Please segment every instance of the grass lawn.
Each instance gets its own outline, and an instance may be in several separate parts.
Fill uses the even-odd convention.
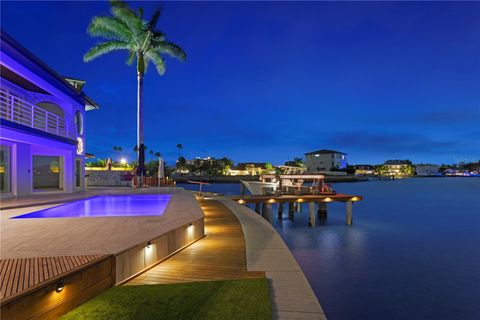
[[[272,319],[268,284],[267,279],[247,279],[243,280],[213,281],[180,284],[158,285],[122,286],[113,287],[63,316],[62,320],[81,319],[95,320],[100,319],[183,319],[223,319],[227,320],[242,319]]]

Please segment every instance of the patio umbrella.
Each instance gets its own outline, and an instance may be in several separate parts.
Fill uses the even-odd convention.
[[[158,176],[159,180],[165,178],[164,167],[164,161],[162,157],[159,157],[159,161]]]

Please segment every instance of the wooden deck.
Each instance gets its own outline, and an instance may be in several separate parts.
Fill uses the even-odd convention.
[[[93,263],[106,255],[83,255],[81,256],[45,257],[24,258],[12,259],[4,259],[0,260],[0,300],[2,303],[14,297],[36,288],[48,282],[54,281],[77,270]]]
[[[205,230],[207,236],[154,267],[127,282],[125,285],[160,284],[202,281],[255,278],[265,277],[265,272],[248,272],[246,266],[246,258],[245,241],[241,225],[234,214],[225,206],[217,200],[198,200],[205,214]]]
[[[283,195],[279,196],[273,195],[241,195],[227,196],[231,199],[241,204],[256,203],[277,203],[300,202],[354,202],[363,200],[363,196],[344,194],[322,195],[309,195]]]

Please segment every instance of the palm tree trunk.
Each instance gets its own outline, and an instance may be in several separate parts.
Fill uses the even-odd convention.
[[[143,108],[143,75],[140,71],[137,74],[137,138],[138,152],[137,156],[138,166],[137,170],[138,182],[138,187],[142,187],[144,178],[145,168],[145,152],[144,145]]]

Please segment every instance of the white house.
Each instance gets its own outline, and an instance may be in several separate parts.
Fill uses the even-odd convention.
[[[307,171],[312,172],[330,171],[332,168],[341,169],[345,169],[347,165],[346,154],[342,152],[331,150],[321,149],[323,150],[319,150],[305,153],[305,164]]]
[[[51,192],[69,193],[83,190],[85,186],[84,180],[85,156],[85,110],[98,109],[97,105],[81,91],[85,82],[73,79],[66,80],[28,51],[7,34],[1,31],[0,69],[0,176],[1,196],[26,196],[34,193]]]

